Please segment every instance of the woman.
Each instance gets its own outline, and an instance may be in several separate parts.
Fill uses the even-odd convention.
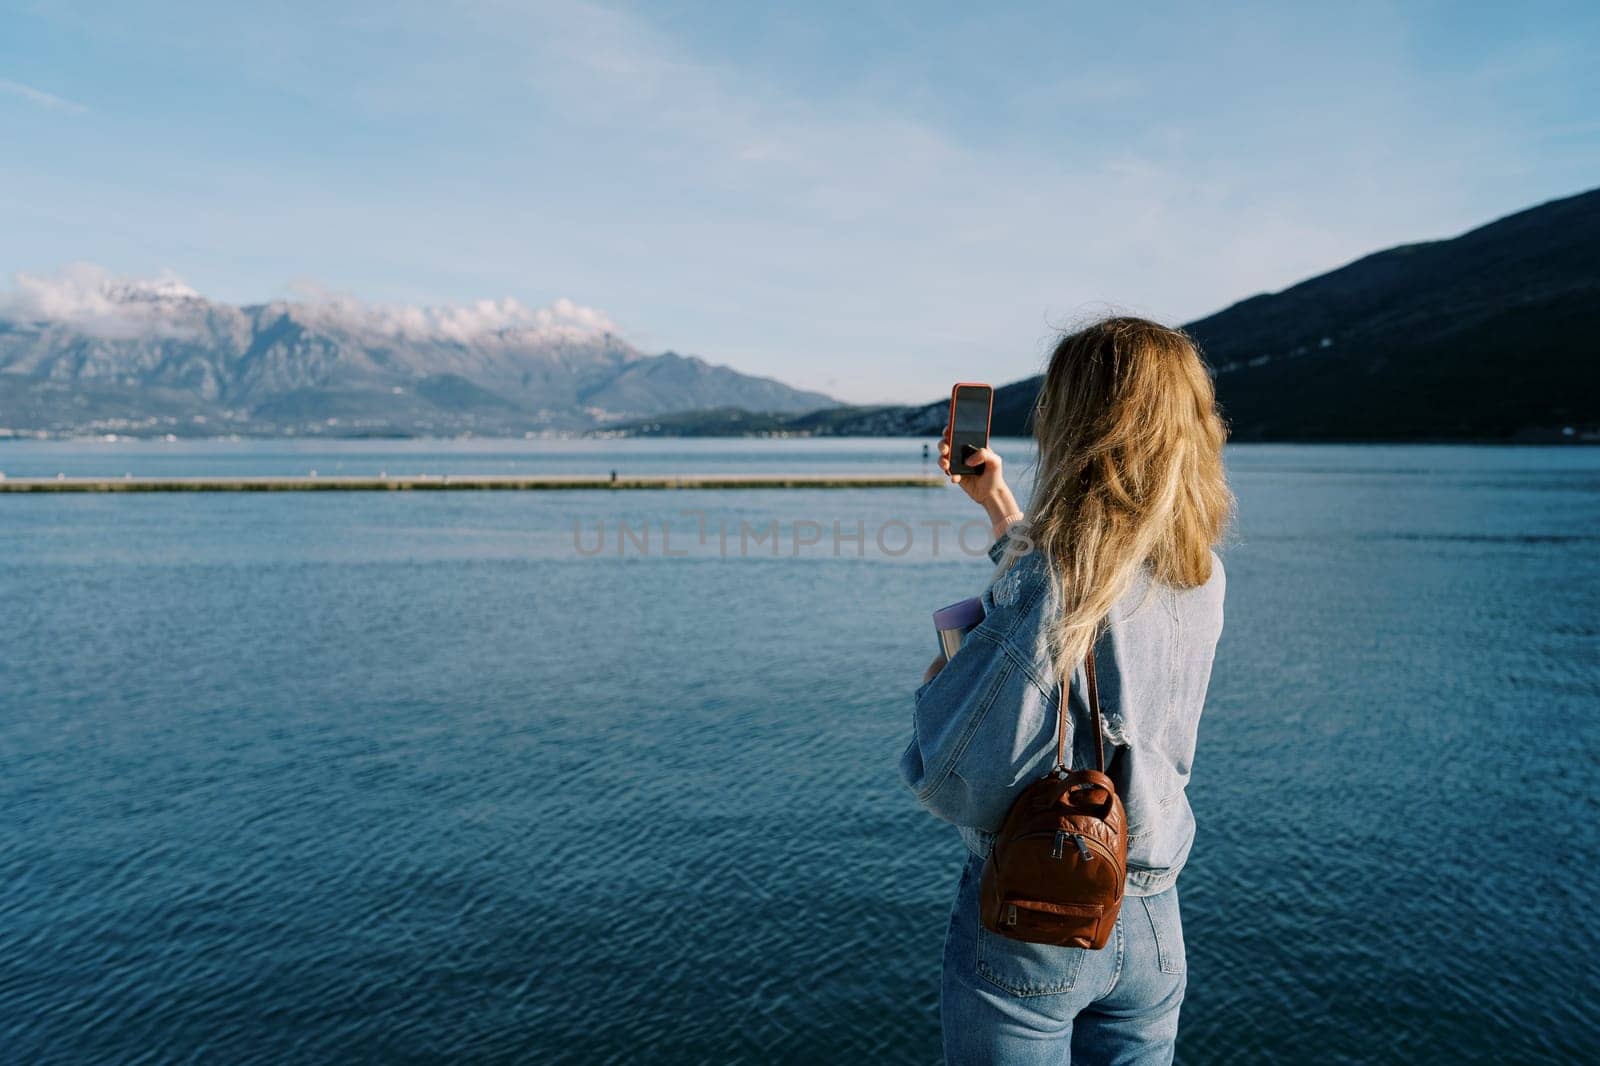
[[[915,736],[902,758],[902,776],[928,810],[957,826],[969,851],[945,944],[941,1005],[946,1060],[951,1063],[1170,1063],[1173,1054],[1186,968],[1176,883],[1190,849],[1195,824],[1184,792],[1222,616],[1224,574],[1214,551],[1233,507],[1220,456],[1225,436],[1208,373],[1193,342],[1181,332],[1135,318],[1107,319],[1064,338],[1052,355],[1033,420],[1039,455],[1029,515],[1024,517],[1004,479],[1001,457],[985,448],[968,458],[982,473],[951,476],[994,522],[996,573],[982,597],[987,617],[949,661],[936,660],[916,693]],[[1058,677],[1067,677],[1072,766],[1094,765],[1082,664],[1091,645],[1095,651],[1110,774],[1125,805],[1129,832],[1126,893],[1112,940],[1100,951],[1023,943],[986,930],[979,920],[978,894],[983,858],[1014,797],[1049,769],[1056,751]],[[941,468],[949,471],[948,443],[941,445]]]

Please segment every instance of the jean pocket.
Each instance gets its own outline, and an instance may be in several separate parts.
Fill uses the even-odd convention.
[[[1154,896],[1138,896],[1147,917],[1156,946],[1160,970],[1164,973],[1182,975],[1185,970],[1185,948],[1176,889],[1169,889]]]
[[[1054,995],[1071,991],[1077,979],[1086,950],[1018,941],[987,930],[980,919],[977,924],[976,972],[986,981],[1015,996],[1022,997]]]

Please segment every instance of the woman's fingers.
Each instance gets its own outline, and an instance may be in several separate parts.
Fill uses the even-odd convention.
[[[973,449],[969,454],[966,460],[967,464],[973,466],[983,465],[986,471],[991,470],[998,471],[1002,464],[999,455],[987,447]]]
[[[950,467],[952,454],[951,444],[947,436],[939,442],[938,451],[939,455],[938,466],[948,477],[952,484],[961,485],[964,476],[979,486],[989,483],[981,479],[997,477],[1001,468],[1001,460],[997,453],[988,448],[974,448],[967,446],[963,447],[962,461],[966,466],[983,468],[979,473],[965,475],[951,473]]]

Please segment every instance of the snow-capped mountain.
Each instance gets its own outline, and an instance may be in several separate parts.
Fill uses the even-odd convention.
[[[115,280],[97,268],[80,266],[48,279],[19,274],[15,291],[0,296],[0,430],[57,432],[92,431],[208,433],[496,433],[589,428],[619,419],[722,406],[779,412],[805,411],[833,405],[831,398],[674,353],[646,355],[624,341],[603,314],[565,301],[536,310],[509,299],[437,308],[377,305],[322,295],[241,307],[210,300],[174,278]]]

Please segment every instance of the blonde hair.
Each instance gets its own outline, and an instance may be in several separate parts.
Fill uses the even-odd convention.
[[[1147,564],[1155,580],[1176,588],[1195,588],[1211,578],[1213,548],[1221,539],[1234,505],[1221,460],[1227,430],[1216,408],[1213,384],[1195,343],[1184,332],[1134,317],[1109,317],[1064,337],[1053,352],[1033,417],[1038,456],[1026,535],[1046,555],[1059,609],[1050,623],[1049,644],[1060,676],[1067,676],[1085,656],[1111,606],[1127,591],[1139,567]]]

